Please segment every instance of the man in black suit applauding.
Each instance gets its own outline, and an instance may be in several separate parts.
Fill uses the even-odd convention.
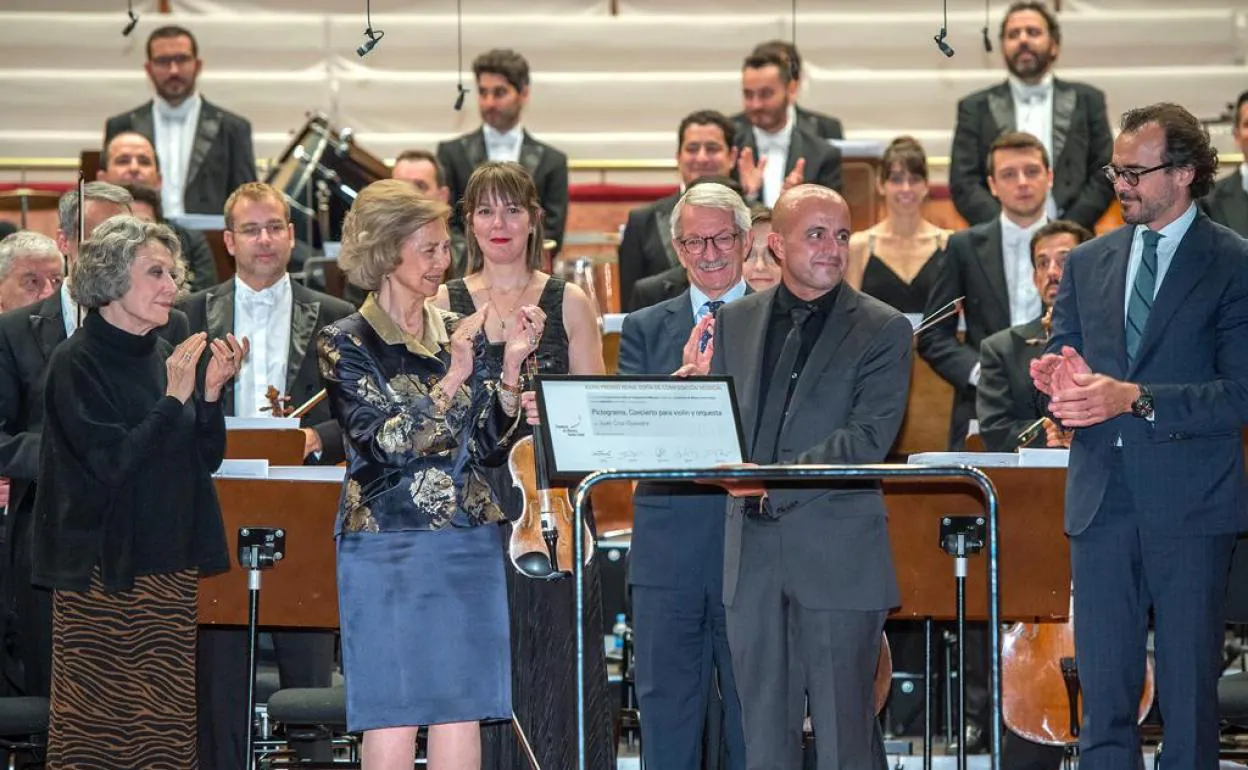
[[[1248,239],[1248,160],[1246,160],[1231,174],[1216,183],[1211,193],[1202,200],[1202,206],[1212,220],[1227,227]],[[1244,91],[1237,99],[1233,116],[1232,134],[1245,158],[1248,158],[1248,91]]]
[[[754,48],[752,56],[778,55],[788,57],[792,77],[789,87],[792,99],[789,109],[790,118],[799,126],[811,133],[824,139],[834,139],[839,140],[844,138],[842,122],[837,118],[804,108],[796,103],[797,96],[800,92],[803,74],[802,60],[796,46],[791,42],[777,39],[761,43]],[[734,122],[741,124],[749,123],[744,113],[739,113],[733,117]]]
[[[223,337],[229,332],[250,342],[249,351],[232,386],[222,390],[222,406],[228,416],[268,417],[266,391],[270,385],[291,398],[291,406],[300,406],[323,388],[312,343],[320,328],[355,312],[348,302],[311,290],[291,280],[287,271],[295,239],[286,201],[280,189],[261,183],[248,183],[233,192],[225,206],[225,245],[236,261],[236,277],[189,297],[182,303],[193,330]],[[200,763],[205,767],[244,767],[245,734],[238,716],[245,710],[247,633],[241,630],[203,628],[199,637]],[[273,634],[281,687],[329,687],[334,657],[334,634],[292,631]],[[303,418],[306,461],[332,465],[345,459],[340,428],[330,415],[327,401],[323,401]],[[326,762],[330,757],[326,745],[316,758]],[[304,749],[301,754],[319,753]]]
[[[1001,211],[988,186],[988,152],[994,140],[1003,133],[1021,131],[1038,137],[1052,160],[1054,183],[1045,208],[1050,219],[1068,219],[1091,229],[1111,204],[1113,191],[1100,170],[1110,159],[1112,144],[1104,93],[1089,85],[1056,79],[1051,70],[1058,56],[1062,33],[1056,16],[1039,0],[1025,0],[1011,4],[1001,24],[1000,44],[1009,75],[1007,81],[969,95],[959,102],[949,176],[950,191],[958,213],[972,225],[990,222]]]
[[[152,139],[156,151],[163,160],[162,206],[165,216],[175,218],[187,213],[218,214],[231,192],[239,186],[256,179],[250,122],[207,101],[196,91],[196,80],[202,68],[196,40],[190,31],[178,26],[164,26],[153,31],[148,38],[145,70],[156,91],[154,99],[134,109],[109,118],[105,126],[104,147],[119,133],[133,131]]]
[[[479,55],[473,63],[473,71],[477,84],[479,109],[483,123],[481,128],[437,145],[437,157],[445,174],[453,210],[452,223],[462,233],[462,213],[457,208],[473,170],[486,161],[512,161],[522,164],[534,178],[543,211],[546,237],[555,241],[557,253],[563,242],[568,206],[568,160],[566,154],[549,145],[538,141],[521,126],[521,116],[530,94],[530,74],[528,62],[518,53],[509,49],[494,49]]]
[[[744,111],[736,123],[737,139],[735,143],[740,149],[737,167],[738,177],[749,201],[772,206],[785,189],[804,182],[818,184],[837,190],[841,187],[841,151],[798,123],[792,109],[796,92],[794,67],[790,58],[779,51],[759,50],[745,58],[742,71],[742,87]]]

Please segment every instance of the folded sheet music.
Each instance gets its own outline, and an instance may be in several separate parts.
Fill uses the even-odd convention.
[[[269,464],[267,459],[224,459],[218,469],[212,476],[219,478],[268,478]]]
[[[1068,466],[1069,454],[1069,449],[1053,448],[1021,448],[1019,452],[1019,467],[1039,467],[1064,468]]]
[[[301,426],[299,418],[287,417],[282,418],[272,417],[240,417],[228,416],[225,418],[227,431],[232,430],[282,430],[297,429]]]
[[[268,470],[268,478],[272,480],[284,480],[330,482],[341,484],[345,476],[346,467],[334,465],[302,465],[300,466],[271,466]]]
[[[974,467],[1019,467],[1019,456],[1014,453],[974,452],[925,452],[909,455],[908,464],[936,466],[962,465]]]

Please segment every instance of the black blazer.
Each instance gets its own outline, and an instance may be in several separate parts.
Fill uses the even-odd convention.
[[[37,303],[0,314],[0,475],[11,479],[9,514],[5,520],[6,543],[13,544],[12,536],[19,516],[25,518],[33,506],[44,418],[43,395],[48,363],[55,348],[66,339],[59,291]],[[181,311],[173,310],[168,324],[160,329],[158,334],[176,346],[189,335],[187,318]]]
[[[226,199],[238,187],[245,183],[256,181],[256,165],[252,142],[251,126],[248,121],[209,102],[204,99],[200,110],[196,134],[188,166],[184,196],[184,207],[187,213],[222,214]],[[156,145],[151,100],[136,108],[109,118],[105,125],[104,148],[114,136],[125,131],[134,131],[147,137]]]
[[[1018,448],[1018,434],[1041,416],[1028,366],[1044,350],[1043,330],[1040,318],[1033,321],[998,332],[985,339],[980,346],[981,373],[977,389],[976,412],[979,423],[979,433],[988,452],[1011,452]],[[1045,446],[1041,439],[1035,446]]]
[[[955,389],[949,446],[956,449],[963,446],[969,421],[975,414],[975,389],[968,383],[971,373],[979,359],[980,345],[986,337],[1010,326],[1009,296],[1003,261],[1002,233],[999,218],[954,234],[947,243],[943,261],[934,281],[924,312],[928,316],[958,297],[964,296],[965,341],[957,339],[957,315],[920,333],[917,339],[917,352]]]
[[[314,348],[315,336],[324,326],[356,312],[349,302],[309,289],[292,279],[292,318],[287,373],[284,393],[292,397],[292,405],[296,406],[308,400],[323,388]],[[230,279],[208,290],[196,293],[182,301],[181,307],[185,311],[192,331],[207,331],[210,339],[222,337],[234,331],[234,308],[235,280]],[[345,459],[341,428],[331,415],[328,400],[323,400],[303,417],[300,425],[313,428],[319,435],[323,449],[319,464],[334,465]],[[234,416],[234,390],[231,382],[225,388],[221,398],[224,415]]]
[[[689,289],[690,285],[686,269],[682,266],[676,266],[656,275],[646,277],[638,281],[633,291],[632,302],[628,309],[630,313],[654,305],[679,295]]]
[[[535,139],[525,130],[522,143],[519,161],[533,177],[544,214],[544,229],[547,238],[556,241],[556,254],[562,246],[566,224],[568,204],[568,159],[565,153]],[[457,229],[463,231],[463,218],[459,206],[469,178],[476,167],[488,161],[483,129],[477,130],[438,144],[436,154],[445,174],[451,203],[454,208],[452,222]]]
[[[633,296],[637,282],[646,277],[656,275],[672,268],[680,266],[679,258],[671,241],[671,218],[673,210],[682,195],[679,191],[671,195],[630,211],[621,239],[617,258],[619,270],[621,298],[626,309],[635,309],[644,305],[638,305]]]
[[[799,158],[806,158],[803,182],[818,184],[840,191],[842,187],[842,157],[840,149],[831,145],[824,139],[803,127],[799,121],[793,132],[785,167],[786,174],[792,171]],[[757,161],[758,150],[752,125],[742,115],[736,122],[736,133],[734,144],[739,150],[750,148]],[[733,178],[738,179],[737,171],[733,169]]]
[[[193,292],[209,288],[218,282],[216,262],[210,247],[202,232],[187,229],[172,222],[165,222],[179,238],[182,250],[182,258],[186,263],[190,272],[189,289]]]
[[[1108,121],[1104,93],[1091,86],[1054,79],[1052,133],[1054,182],[1052,192],[1059,218],[1073,220],[1091,229],[1109,207],[1114,191],[1100,169],[1111,160],[1113,140]],[[957,212],[972,225],[990,221],[1000,213],[1000,205],[987,188],[987,156],[991,145],[1001,133],[1016,130],[1013,97],[1007,81],[964,97],[958,104],[956,129],[952,144],[949,177],[950,190]]]
[[[1242,169],[1238,169],[1233,173],[1217,182],[1211,192],[1202,200],[1201,205],[1205,212],[1212,220],[1229,228],[1248,239],[1248,194],[1245,190]]]
[[[795,109],[798,126],[823,139],[843,139],[844,135],[842,123],[838,118],[814,111],[805,109],[799,105],[795,105]],[[734,122],[740,124],[749,123],[744,113],[738,113],[731,118]]]

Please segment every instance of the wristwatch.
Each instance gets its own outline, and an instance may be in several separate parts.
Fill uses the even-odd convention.
[[[1131,411],[1132,415],[1138,418],[1149,419],[1153,417],[1154,411],[1154,399],[1150,388],[1144,385],[1137,385],[1140,393],[1139,397],[1130,404]]]

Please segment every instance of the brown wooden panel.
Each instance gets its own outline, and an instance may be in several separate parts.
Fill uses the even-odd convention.
[[[920,452],[941,451],[947,448],[954,391],[952,386],[945,381],[915,352],[912,358],[912,369],[906,414],[900,431],[892,449],[893,455],[906,455]]]
[[[1065,469],[1033,468],[985,468],[999,495],[1001,616],[1005,620],[1051,620],[1068,617],[1071,584],[1068,542],[1063,531]],[[903,603],[893,617],[932,617],[945,620],[955,617],[954,559],[939,548],[939,522],[943,515],[982,515],[986,510],[981,491],[968,481],[928,482],[888,481],[884,485],[893,555]],[[987,549],[970,558],[967,585],[967,618],[987,619]]]
[[[234,459],[267,459],[270,465],[299,466],[303,464],[305,439],[301,430],[296,429],[282,430],[229,430],[227,434],[225,458]]]
[[[338,627],[335,544],[333,530],[342,485],[338,482],[292,481],[257,479],[214,479],[224,519],[231,564],[230,572],[200,580],[199,619],[200,624],[247,625],[249,597],[247,572],[237,565],[237,537],[239,528],[246,526],[283,528],[286,533],[286,556],[271,569],[263,570],[260,606],[260,624],[267,626],[332,629]]]

